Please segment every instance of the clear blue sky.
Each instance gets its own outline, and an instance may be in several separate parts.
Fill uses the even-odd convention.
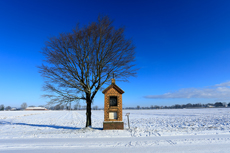
[[[46,104],[46,99],[41,98],[43,81],[36,66],[41,65],[42,61],[44,57],[39,53],[44,46],[44,42],[51,36],[57,36],[59,33],[71,31],[77,24],[84,25],[92,21],[96,21],[98,14],[109,15],[114,21],[115,27],[126,26],[125,34],[127,38],[132,38],[136,48],[136,55],[137,65],[140,69],[136,78],[130,78],[130,83],[116,82],[125,92],[123,95],[123,107],[134,106],[167,105],[193,103],[204,103],[220,101],[230,102],[230,10],[230,0],[175,0],[125,1],[116,0],[112,1],[90,0],[78,1],[62,0],[0,0],[0,104],[18,107],[25,101],[29,105],[42,105]],[[94,104],[103,107],[103,95],[100,91],[94,100]]]

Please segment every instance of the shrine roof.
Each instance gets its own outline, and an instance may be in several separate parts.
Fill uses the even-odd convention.
[[[112,88],[113,88],[121,94],[125,93],[124,92],[123,90],[114,83],[113,83],[101,92],[104,94],[109,90]]]

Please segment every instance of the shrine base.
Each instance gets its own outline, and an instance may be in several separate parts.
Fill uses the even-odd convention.
[[[106,121],[108,122],[103,122],[103,130],[123,130],[124,128],[124,122],[112,121]]]

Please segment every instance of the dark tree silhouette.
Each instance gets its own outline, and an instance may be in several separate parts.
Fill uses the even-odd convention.
[[[8,106],[4,109],[7,110],[11,110],[11,106]]]
[[[223,106],[222,102],[217,102],[213,105],[215,105],[215,107],[223,107]]]
[[[4,111],[4,105],[2,105],[4,104],[0,105],[0,111]]]
[[[23,103],[22,105],[21,103],[21,109],[23,109],[23,110],[27,108],[27,103]]]
[[[124,38],[124,28],[115,29],[111,21],[108,16],[102,17],[99,16],[97,22],[93,22],[90,24],[81,28],[78,26],[70,33],[63,33],[56,37],[50,38],[42,52],[46,59],[47,64],[39,67],[40,71],[39,71],[45,79],[44,91],[51,91],[51,94],[42,95],[51,99],[49,103],[64,104],[74,102],[77,100],[85,100],[87,105],[86,114],[86,127],[91,126],[91,107],[92,101],[99,90],[104,84],[108,83],[115,72],[115,78],[119,81],[127,81],[128,77],[136,75],[136,69],[134,67],[135,55],[134,46],[131,40]]]

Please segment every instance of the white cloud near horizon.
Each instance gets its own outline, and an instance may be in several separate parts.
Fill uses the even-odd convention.
[[[223,99],[230,98],[230,90],[229,85],[230,87],[230,81],[222,83],[218,84],[217,84],[211,87],[201,88],[202,89],[194,88],[186,88],[178,90],[179,91],[170,92],[160,95],[150,95],[144,96],[145,98],[156,99],[166,99],[183,98],[212,98]]]
[[[214,85],[217,87],[219,86],[223,87],[230,86],[230,81],[229,81],[222,83]]]

